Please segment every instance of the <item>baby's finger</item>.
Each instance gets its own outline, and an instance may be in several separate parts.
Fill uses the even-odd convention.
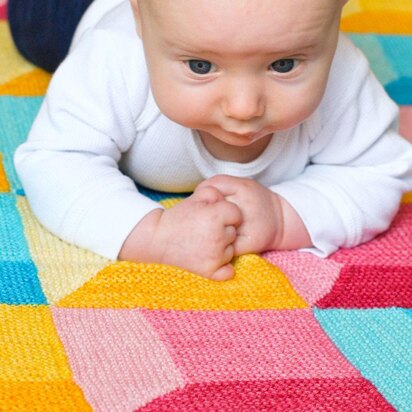
[[[223,258],[224,262],[229,262],[233,259],[235,250],[233,244],[230,244],[224,249],[223,254]]]
[[[231,245],[236,239],[237,235],[237,231],[235,227],[232,225],[228,226],[226,226],[224,230],[225,230],[226,245]]]
[[[212,177],[201,183],[201,185],[210,185],[218,189],[225,197],[227,196],[237,194],[238,186],[242,180],[242,178],[238,178],[233,176],[225,175],[216,175]]]
[[[218,281],[224,281],[232,279],[234,276],[234,269],[233,265],[229,263],[223,266],[215,271],[210,278],[211,280]]]
[[[228,201],[223,202],[215,203],[214,207],[216,207],[224,225],[227,226],[233,226],[237,227],[241,225],[243,221],[243,218],[241,210],[237,205],[233,203]]]
[[[241,235],[238,234],[234,242],[233,241],[234,252],[234,256],[239,256],[245,254],[252,253],[256,253],[257,251],[252,249],[254,248],[252,247],[253,243],[251,237],[247,235]]]
[[[204,185],[206,186],[198,187],[192,195],[192,199],[199,202],[203,202],[213,204],[225,199],[224,198],[224,197],[216,187],[210,186]]]

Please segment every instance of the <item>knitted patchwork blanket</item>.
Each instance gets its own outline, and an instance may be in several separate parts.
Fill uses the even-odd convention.
[[[13,166],[12,158],[17,145],[24,141],[44,95],[50,76],[23,59],[13,46],[6,18],[6,1],[0,0],[0,411],[363,411],[412,411],[412,194],[407,194],[390,229],[372,241],[350,250],[340,250],[326,260],[301,252],[268,252],[261,255],[244,255],[235,260],[236,276],[232,281],[217,283],[171,266],[110,261],[61,241],[42,227],[33,216]],[[390,95],[401,107],[401,133],[412,140],[412,6],[411,0],[350,0],[345,9],[342,27],[366,54],[374,71]],[[179,196],[146,191],[147,195],[170,208],[180,200]]]

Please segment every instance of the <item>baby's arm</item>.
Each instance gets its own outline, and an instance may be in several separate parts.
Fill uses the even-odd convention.
[[[354,113],[347,113],[336,126],[337,130],[325,129],[324,133],[335,133],[333,141],[313,158],[313,163],[309,165],[303,173],[295,179],[273,186],[272,189],[287,200],[302,218],[311,236],[314,248],[307,249],[321,256],[327,256],[341,247],[350,248],[370,240],[379,234],[387,230],[399,208],[402,194],[412,188],[412,146],[396,133],[396,108],[390,104],[386,105],[386,110],[370,96],[371,100],[367,102],[369,114],[375,110],[377,115],[367,120],[368,116],[362,113],[354,118]],[[341,132],[349,128],[347,140]],[[355,127],[356,122],[364,124]]]
[[[353,247],[370,240],[387,229],[399,208],[401,198],[403,193],[412,189],[412,145],[398,135],[398,108],[394,102],[390,100],[383,88],[369,69],[367,59],[343,37],[329,79],[328,88],[317,114],[321,126],[311,135],[310,161],[303,173],[295,178],[269,187],[276,193],[283,197],[296,211],[306,226],[313,243],[313,248],[305,249],[320,256],[327,256],[341,247]]]
[[[134,143],[139,125],[139,117],[145,105],[148,93],[148,80],[143,56],[137,56],[136,40],[120,34],[109,37],[105,31],[97,30],[91,34],[85,34],[83,39],[58,69],[53,78],[43,104],[30,132],[28,141],[18,148],[15,158],[16,168],[33,211],[43,225],[62,239],[112,259],[116,259],[122,244],[137,222],[160,205],[139,193],[133,181],[119,170],[118,163],[122,155]],[[136,75],[125,82],[124,67]]]
[[[196,190],[193,195],[171,209],[165,210],[155,210],[142,219],[136,226],[126,240],[118,257],[123,260],[163,263],[178,266],[213,280],[226,280],[232,278],[234,274],[234,270],[230,262],[234,255],[234,248],[233,243],[236,238],[236,228],[240,225],[242,217],[239,208],[234,204],[225,200],[222,194],[215,188],[205,185]]]

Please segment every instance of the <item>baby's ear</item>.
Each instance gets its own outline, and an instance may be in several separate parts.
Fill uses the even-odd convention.
[[[139,37],[142,37],[141,28],[141,16],[140,9],[139,0],[130,0],[131,6],[135,20],[137,35],[138,33]]]

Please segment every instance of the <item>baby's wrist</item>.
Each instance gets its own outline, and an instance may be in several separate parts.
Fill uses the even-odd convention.
[[[304,223],[296,211],[285,198],[275,193],[278,204],[276,208],[278,211],[277,231],[272,250],[294,250],[312,246],[312,241]]]
[[[154,250],[157,249],[153,247],[153,238],[164,210],[159,208],[160,209],[155,209],[150,212],[139,221],[130,233],[124,242],[118,256],[118,260],[124,260],[138,262],[157,262]]]
[[[284,231],[284,226],[283,207],[281,197],[276,193],[271,192],[272,196],[272,211],[274,218],[273,226],[272,241],[268,248],[270,250],[277,250],[281,249],[283,243]]]

